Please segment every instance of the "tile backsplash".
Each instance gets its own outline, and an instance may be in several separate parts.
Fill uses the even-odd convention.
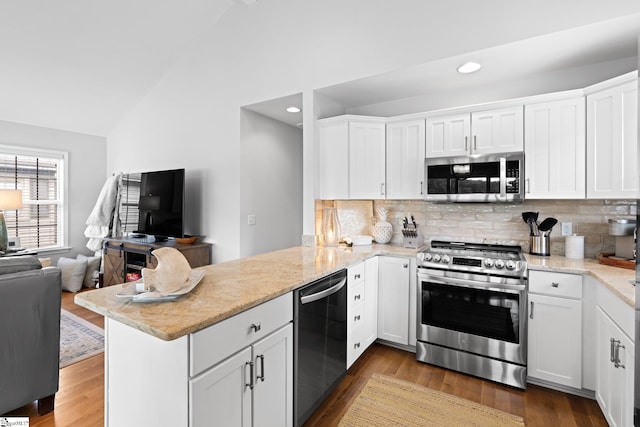
[[[339,214],[343,205],[345,213],[342,218],[343,223],[343,234],[349,230],[357,230],[362,234],[371,234],[370,229],[377,208],[384,207],[389,211],[388,221],[392,223],[394,230],[393,242],[402,242],[402,217],[409,215],[413,215],[426,242],[433,240],[454,240],[520,245],[525,252],[529,251],[529,228],[522,218],[522,212],[528,211],[539,212],[539,222],[548,217],[554,217],[559,221],[550,234],[551,255],[564,255],[565,238],[561,234],[561,222],[572,222],[572,232],[585,237],[584,258],[597,258],[600,252],[615,252],[615,237],[609,235],[609,219],[635,219],[637,209],[636,200],[528,200],[522,203],[505,204],[501,203],[429,203],[418,200],[391,201],[385,200],[341,202],[337,201],[317,200],[316,205],[316,234],[321,235],[321,211],[323,207],[334,206],[338,208]],[[352,215],[355,210],[359,215]]]

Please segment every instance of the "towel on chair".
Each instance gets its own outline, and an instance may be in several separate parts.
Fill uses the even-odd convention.
[[[85,237],[89,238],[89,242],[85,246],[91,250],[96,251],[101,250],[102,244],[102,240],[109,235],[109,228],[115,207],[119,185],[119,181],[120,175],[115,175],[107,179],[99,195],[95,205],[91,213],[86,221],[87,227],[84,233]]]

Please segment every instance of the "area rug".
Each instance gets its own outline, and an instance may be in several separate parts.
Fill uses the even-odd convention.
[[[63,309],[62,308],[61,314],[60,353],[60,369],[100,353],[104,351],[104,333],[103,329]]]
[[[361,392],[340,421],[339,426],[348,427],[397,426],[525,426],[522,418],[464,399],[442,392],[434,390],[415,384],[378,374],[373,374]]]

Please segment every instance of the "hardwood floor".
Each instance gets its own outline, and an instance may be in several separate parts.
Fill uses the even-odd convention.
[[[417,362],[414,354],[375,343],[351,368],[341,383],[304,426],[331,426],[336,425],[372,374],[379,373],[419,384],[477,402],[503,411],[523,417],[527,426],[608,426],[595,401],[531,385],[525,392],[509,387]],[[101,354],[61,369],[60,374],[60,389],[56,396],[55,411],[44,416],[37,416],[36,404],[30,404],[9,414],[13,415],[30,416],[30,427],[56,427],[77,426],[88,427],[104,425],[104,358]],[[74,294],[63,292],[62,299],[63,308],[101,327],[104,323],[103,317],[74,304],[73,300]]]
[[[374,343],[350,369],[341,383],[305,424],[305,427],[336,425],[364,386],[369,377],[374,373],[378,373],[415,383],[489,406],[516,415],[523,417],[527,426],[608,426],[599,408],[596,401],[528,384],[527,390],[523,391],[488,381],[458,373],[415,361],[416,354]]]

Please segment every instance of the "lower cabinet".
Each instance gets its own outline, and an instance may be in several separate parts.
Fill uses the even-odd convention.
[[[190,426],[209,426],[214,419],[217,425],[236,426],[292,426],[292,405],[293,329],[293,325],[289,324],[236,354],[189,381],[190,397]]]
[[[378,256],[379,265],[378,296],[378,338],[399,344],[409,345],[410,294],[411,272],[411,261],[407,258],[384,256]]]
[[[528,344],[527,373],[529,378],[534,378],[580,389],[582,385],[582,275],[549,272],[529,271]]]
[[[348,268],[347,315],[347,369],[351,366],[357,359],[377,338],[378,274],[378,257],[374,257]]]
[[[596,399],[610,426],[633,426],[634,392],[634,343],[599,305],[596,312]]]

